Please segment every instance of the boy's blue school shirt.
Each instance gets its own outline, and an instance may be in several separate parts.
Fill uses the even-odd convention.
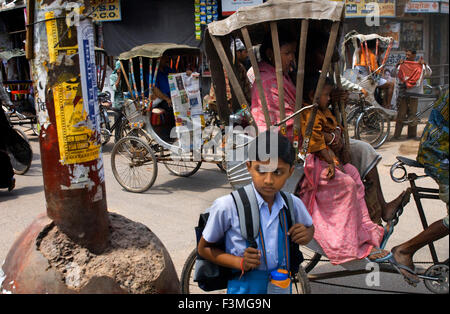
[[[226,253],[242,257],[247,246],[247,242],[241,235],[239,220],[237,210],[232,196],[229,194],[215,200],[212,206],[206,210],[210,214],[202,235],[206,242],[215,243],[225,238]],[[268,205],[257,191],[252,183],[260,211],[260,219],[266,250],[268,269],[272,270],[278,267],[278,244],[279,214],[283,206],[287,206],[284,201],[279,192],[276,194],[271,213],[269,213]],[[297,197],[293,196],[295,219],[295,223],[300,223],[308,227],[312,225],[312,219],[302,201]],[[258,249],[261,250],[261,263],[258,270],[267,270],[262,249],[260,237],[258,236],[256,240],[258,244]],[[279,265],[286,265],[284,258]]]

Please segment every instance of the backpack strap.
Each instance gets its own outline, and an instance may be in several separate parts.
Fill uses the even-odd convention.
[[[294,223],[295,225],[294,203],[293,201],[292,194],[287,192],[285,192],[280,190],[280,193],[281,195],[288,207],[286,213],[287,211],[286,220],[287,218],[288,230]]]
[[[241,232],[241,236],[249,242],[251,247],[256,247],[256,243],[255,238],[257,237],[259,230],[259,210],[257,200],[252,185],[250,184],[232,192],[231,194],[235,202],[238,214]]]

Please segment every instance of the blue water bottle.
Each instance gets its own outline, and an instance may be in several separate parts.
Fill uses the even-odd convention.
[[[267,294],[290,294],[291,292],[290,285],[291,281],[289,277],[288,271],[284,269],[278,269],[271,272],[267,290]]]

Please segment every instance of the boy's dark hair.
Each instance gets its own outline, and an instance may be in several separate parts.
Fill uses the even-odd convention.
[[[282,160],[292,166],[295,160],[295,151],[289,139],[284,136],[280,133],[272,130],[267,130],[257,136],[256,140],[251,143],[249,147],[249,154],[250,158],[249,161],[262,161],[267,160],[268,157],[276,157]],[[273,148],[271,144],[276,140],[277,145]],[[265,146],[265,150],[259,148],[263,145]],[[262,152],[259,150],[263,150]],[[261,157],[261,153],[263,154]]]
[[[303,100],[308,103],[310,102],[309,95],[311,91],[315,91],[317,87],[317,85],[319,81],[320,76],[320,72],[317,72],[313,74],[310,74],[306,77],[305,78],[303,90]],[[326,76],[325,81],[325,85],[334,86],[334,83],[332,79]]]
[[[406,49],[406,52],[408,52],[408,51],[412,53],[414,55],[416,55],[416,50],[410,49]]]

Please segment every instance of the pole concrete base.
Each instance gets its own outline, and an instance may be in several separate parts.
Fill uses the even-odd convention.
[[[8,254],[0,273],[0,293],[33,294],[68,294],[101,293],[107,294],[124,293],[137,294],[180,293],[180,284],[172,261],[166,249],[159,239],[143,224],[137,223],[115,213],[109,213],[110,226],[109,243],[107,249],[101,254],[97,255],[72,241],[54,225],[45,213],[39,216],[19,237],[13,245]]]

